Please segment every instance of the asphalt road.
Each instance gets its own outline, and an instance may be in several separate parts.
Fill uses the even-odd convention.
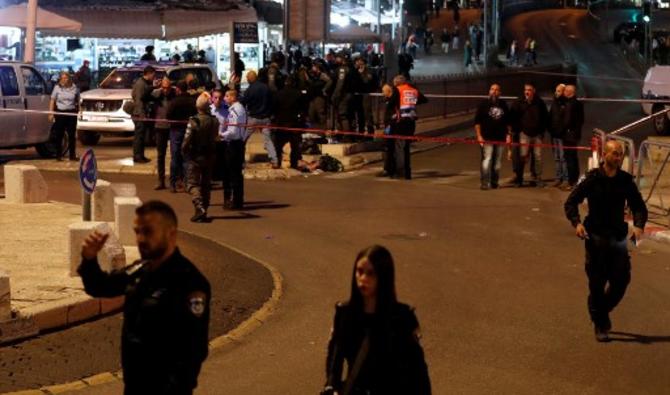
[[[134,176],[106,177],[137,183],[141,199],[163,197],[178,208],[184,229],[233,246],[275,266],[283,274],[285,291],[277,311],[268,321],[241,342],[213,351],[203,369],[197,394],[314,394],[324,383],[325,349],[336,301],[347,299],[354,256],[359,249],[378,242],[390,248],[396,260],[398,298],[415,306],[423,329],[423,341],[435,394],[457,393],[476,394],[630,394],[665,393],[670,386],[666,370],[670,360],[670,301],[670,247],[646,240],[632,252],[633,278],[626,297],[612,316],[616,341],[606,344],[596,343],[586,310],[587,285],[583,267],[583,247],[561,212],[566,193],[552,188],[506,188],[483,192],[478,189],[478,149],[468,145],[452,145],[414,156],[415,179],[409,182],[374,178],[375,166],[357,172],[272,182],[247,182],[247,200],[259,202],[242,214],[224,215],[216,205],[211,212],[219,218],[208,224],[192,224],[185,221],[192,213],[187,196],[152,192],[153,178]],[[569,9],[514,17],[508,24],[534,33],[549,58],[570,50],[589,74],[624,78],[630,75],[615,54],[598,42],[583,15]],[[634,105],[587,104],[586,136],[592,127],[615,128],[633,120],[640,114]],[[48,178],[53,199],[78,200],[74,175],[54,174]],[[624,84],[585,82],[582,89],[590,96],[608,94],[618,98],[636,92]],[[120,393],[121,386],[116,383],[73,393],[103,395]],[[562,17],[567,30],[581,39],[557,45],[565,33],[559,29]],[[552,164],[546,161],[545,176],[553,174]],[[215,192],[213,204],[221,205],[220,191]],[[510,176],[510,164],[505,161],[503,175]],[[641,127],[637,132],[641,136],[649,131]]]

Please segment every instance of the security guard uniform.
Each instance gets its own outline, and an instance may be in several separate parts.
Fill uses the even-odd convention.
[[[83,260],[78,270],[87,293],[94,297],[113,297],[125,295],[124,316],[122,335],[122,363],[125,386],[124,395],[189,395],[197,385],[197,379],[201,365],[208,353],[208,330],[211,294],[209,282],[189,260],[177,250],[155,270],[150,270],[145,261],[138,261],[124,270],[107,273],[101,270],[97,260]]]
[[[187,162],[187,190],[192,197],[192,201],[196,212],[194,216],[191,220],[197,222],[205,219],[208,206],[210,202],[212,170],[215,161],[216,143],[219,126],[218,120],[210,114],[199,114],[190,118],[187,128],[182,147],[182,151]]]

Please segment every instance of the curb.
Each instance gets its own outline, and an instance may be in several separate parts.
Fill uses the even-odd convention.
[[[232,343],[240,342],[243,338],[262,325],[276,310],[283,293],[283,278],[281,274],[275,267],[264,261],[258,259],[232,246],[192,232],[182,230],[182,232],[195,236],[225,247],[240,255],[260,264],[269,271],[273,279],[273,288],[272,293],[265,303],[248,318],[229,332],[209,341],[209,351],[217,349]],[[88,319],[101,314],[103,310],[108,313],[123,306],[124,296],[110,299],[94,299],[87,297],[72,297],[72,303],[51,310],[35,308],[31,317],[34,321],[36,316],[46,325],[52,325],[47,328],[40,328],[39,334],[43,330],[56,328]],[[117,381],[122,381],[122,373],[120,370],[115,372],[104,372],[67,383],[53,385],[36,389],[5,393],[1,395],[51,395],[78,390]],[[86,316],[85,312],[95,310],[97,305],[98,314]],[[66,324],[62,324],[64,318]],[[73,321],[68,321],[69,317]]]

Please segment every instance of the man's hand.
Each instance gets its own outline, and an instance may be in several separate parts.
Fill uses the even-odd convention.
[[[580,239],[584,239],[588,238],[588,234],[583,224],[581,223],[579,223],[575,228],[575,232],[578,238],[579,237]]]
[[[481,135],[477,135],[476,139],[480,146],[481,147],[483,148],[484,146],[485,141],[483,137]]]
[[[49,123],[53,123],[55,121],[55,117],[54,114],[49,114],[48,117],[48,121]]]
[[[633,236],[637,244],[638,243],[642,240],[642,239],[644,232],[644,230],[640,228],[636,227],[634,227],[633,230]]]
[[[96,258],[99,252],[107,240],[110,234],[101,234],[96,230],[87,237],[84,241],[82,245],[82,250],[81,254],[84,259],[89,260]]]

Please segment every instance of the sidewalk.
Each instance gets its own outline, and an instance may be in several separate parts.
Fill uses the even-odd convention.
[[[28,205],[9,203],[0,198],[0,235],[3,245],[0,251],[0,269],[9,274],[10,282],[12,316],[17,320],[12,324],[0,323],[0,338],[0,343],[19,338],[82,321],[118,308],[123,304],[121,299],[106,300],[94,299],[85,294],[80,277],[69,277],[68,249],[68,225],[81,220],[81,206],[55,202]],[[132,262],[140,257],[136,247],[124,247],[127,262]]]

